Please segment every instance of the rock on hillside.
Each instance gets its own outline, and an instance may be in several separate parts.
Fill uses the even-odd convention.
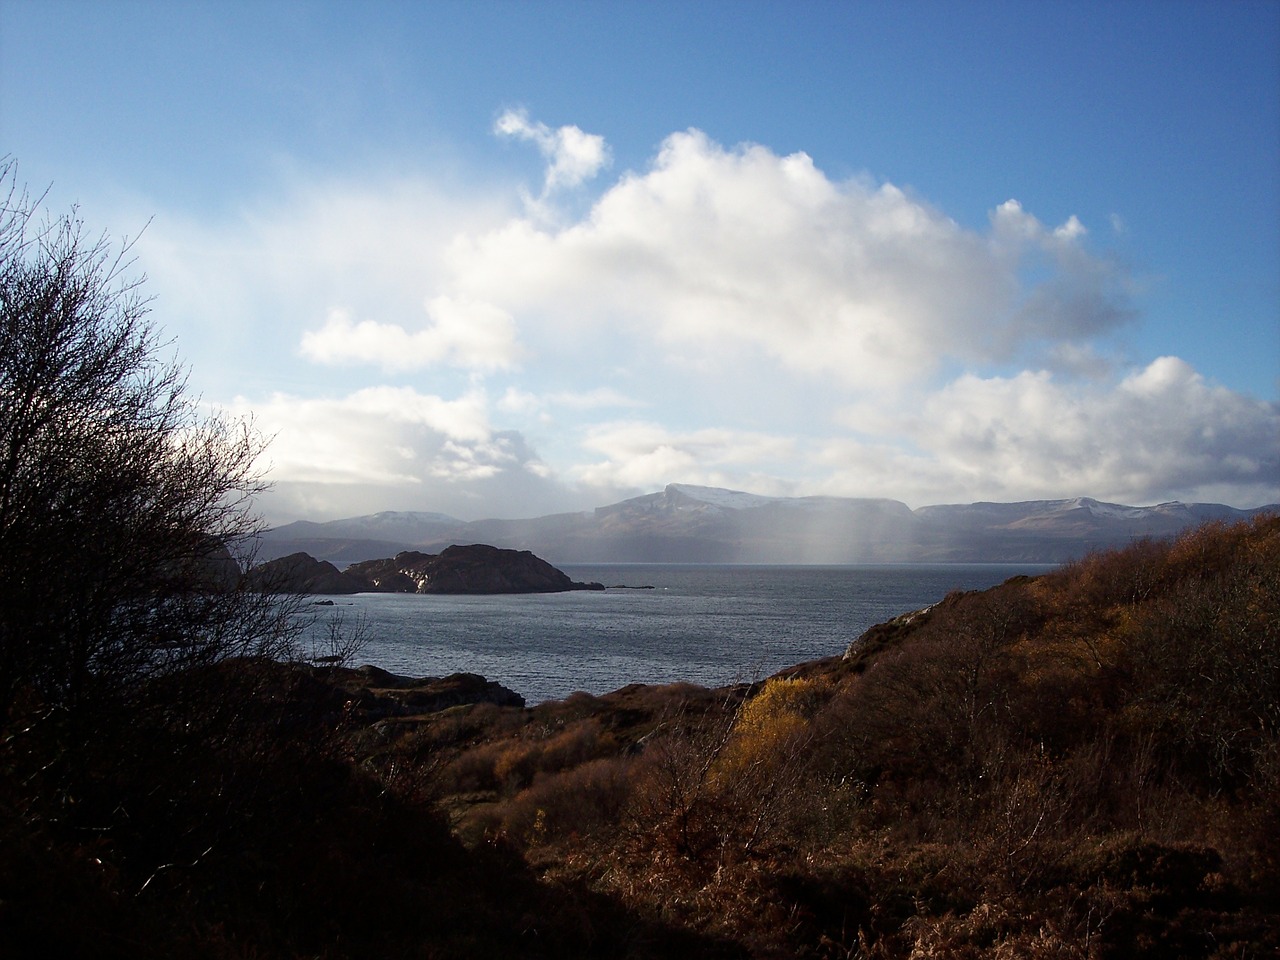
[[[449,546],[437,555],[405,550],[392,559],[373,560],[355,564],[347,568],[346,575],[357,581],[362,591],[455,594],[494,594],[559,592],[583,589],[604,589],[599,583],[586,584],[573,581],[564,573],[528,551],[504,549],[482,544]]]
[[[504,707],[522,708],[526,704],[524,698],[508,688],[476,674],[458,673],[442,678],[431,677],[413,678],[396,675],[372,665],[365,665],[355,670],[318,668],[315,672],[345,691],[352,710],[358,711],[367,723],[386,717],[419,716],[461,705],[488,703]]]

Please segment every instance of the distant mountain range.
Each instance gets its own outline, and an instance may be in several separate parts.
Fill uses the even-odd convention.
[[[914,510],[896,500],[829,497],[769,497],[710,487],[671,483],[664,490],[584,512],[549,515],[531,519],[463,521],[438,513],[390,512],[327,522],[300,521],[267,531],[262,536],[260,556],[268,560],[301,551],[339,565],[386,557],[411,549],[435,554],[452,544],[484,543],[499,547],[528,550],[553,563],[680,562],[811,564],[915,562],[1001,562],[1056,563],[1142,538],[1163,538],[1210,520],[1236,521],[1264,511],[1280,512],[1280,504],[1246,510],[1215,504],[1173,502],[1145,507],[1117,505],[1086,498],[1018,502],[933,505]]]

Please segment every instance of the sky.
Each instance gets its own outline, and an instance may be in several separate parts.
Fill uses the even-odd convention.
[[[75,208],[89,232],[130,244],[157,322],[190,371],[190,389],[210,411],[251,420],[271,440],[261,466],[273,486],[260,505],[270,523],[420,509],[473,520],[589,509],[680,481],[781,496],[891,497],[911,505],[1088,497],[1137,506],[1181,499],[1249,507],[1280,501],[1280,2],[1143,0],[943,3],[614,0],[369,2],[0,0],[0,150],[54,216]]]

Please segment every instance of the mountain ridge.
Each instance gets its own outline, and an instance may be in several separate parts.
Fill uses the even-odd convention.
[[[1060,563],[1096,550],[1122,546],[1136,539],[1169,537],[1207,520],[1236,521],[1265,512],[1280,512],[1280,503],[1244,510],[1221,504],[1172,501],[1150,506],[1114,504],[1088,497],[1025,501],[927,505],[914,509],[889,498],[775,497],[715,487],[671,483],[662,490],[584,511],[528,518],[464,521],[435,512],[391,511],[325,522],[299,521],[264,532],[260,543],[263,560],[303,551],[319,559],[352,563],[414,549],[435,553],[454,543],[486,543],[509,549],[530,550],[553,563],[672,562],[812,564],[930,562],[1001,562]]]

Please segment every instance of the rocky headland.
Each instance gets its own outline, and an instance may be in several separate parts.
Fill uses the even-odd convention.
[[[353,564],[342,571],[305,553],[297,553],[261,564],[250,577],[256,588],[266,593],[345,594],[364,592],[439,594],[498,594],[562,592],[576,590],[604,590],[603,584],[573,581],[566,574],[527,550],[504,549],[484,544],[451,545],[438,554],[404,551],[392,558],[371,560]]]
[[[262,564],[252,569],[248,576],[251,587],[259,592],[328,595],[354,594],[365,589],[361,581],[340,571],[331,562],[319,560],[304,552],[298,552]]]

